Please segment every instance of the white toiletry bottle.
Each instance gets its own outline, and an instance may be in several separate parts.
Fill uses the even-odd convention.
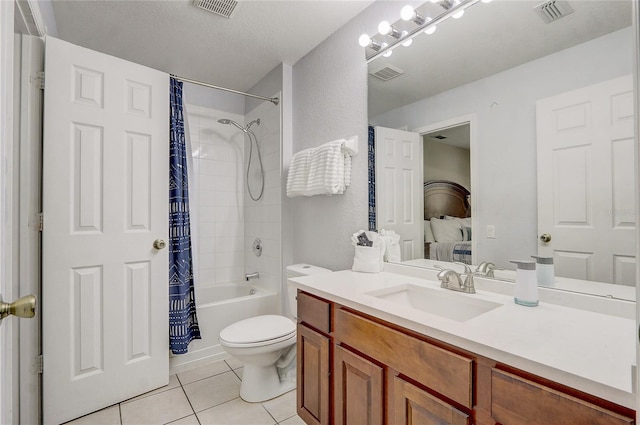
[[[509,261],[517,265],[516,276],[516,280],[514,294],[514,299],[515,303],[524,306],[533,307],[538,305],[538,291],[536,271],[536,263],[533,261]]]
[[[537,281],[539,285],[544,286],[554,286],[555,282],[555,273],[554,268],[553,257],[547,257],[531,256],[536,259],[536,267]]]

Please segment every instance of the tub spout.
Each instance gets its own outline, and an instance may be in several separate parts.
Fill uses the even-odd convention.
[[[247,282],[251,279],[259,278],[260,277],[259,272],[252,272],[254,273],[249,273],[245,274],[245,279]]]

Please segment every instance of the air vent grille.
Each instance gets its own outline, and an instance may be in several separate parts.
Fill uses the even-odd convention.
[[[222,16],[226,18],[230,18],[238,3],[237,1],[233,0],[194,0],[193,4],[197,7],[218,15]]]
[[[375,77],[384,81],[388,81],[401,75],[404,74],[404,71],[396,67],[389,65],[385,65],[384,67],[370,72],[371,75]]]
[[[551,0],[544,3],[540,4],[535,7],[535,10],[545,23],[550,23],[558,20],[574,12],[574,10],[567,1],[559,0]]]

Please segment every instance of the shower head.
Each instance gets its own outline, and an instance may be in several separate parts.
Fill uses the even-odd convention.
[[[219,119],[218,122],[222,124],[231,124],[238,128],[239,129],[244,132],[246,132],[246,129],[236,122],[232,120],[228,119]]]

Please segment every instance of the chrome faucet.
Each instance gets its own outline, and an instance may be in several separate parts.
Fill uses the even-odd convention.
[[[260,277],[259,272],[255,272],[251,273],[246,273],[245,275],[245,279],[247,282],[251,280],[249,279],[256,279]]]
[[[498,269],[493,262],[485,261],[478,265],[476,269],[476,273],[480,274],[486,277],[495,277],[494,275],[494,271]]]
[[[468,265],[461,263],[455,263],[457,264],[461,264],[465,266],[465,270],[463,274],[465,275],[464,282],[461,275],[455,271],[450,269],[446,269],[439,272],[437,276],[441,283],[441,287],[447,289],[471,294],[476,293],[473,278],[474,274],[471,270]]]

